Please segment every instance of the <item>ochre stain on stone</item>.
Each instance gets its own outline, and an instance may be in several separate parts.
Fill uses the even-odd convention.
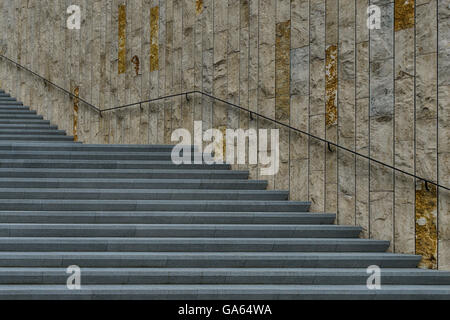
[[[150,73],[159,69],[159,12],[159,6],[151,7],[150,18]]]
[[[200,15],[203,11],[203,0],[196,0],[196,11],[197,15]]]
[[[122,4],[123,5],[119,5],[118,24],[118,73],[121,74],[125,73],[126,69],[126,28],[127,24],[126,17],[126,5]]]
[[[329,45],[326,50],[326,107],[326,124],[328,127],[337,124],[337,89],[338,85],[337,72],[337,45]]]
[[[275,84],[275,116],[278,121],[288,122],[290,117],[290,49],[291,35],[290,20],[276,24],[276,37],[275,60],[276,75]]]
[[[131,60],[131,61],[135,66],[135,71],[137,77],[139,74],[140,64],[140,60],[138,56],[136,54]]]
[[[78,129],[78,120],[79,102],[79,98],[78,100],[79,94],[79,87],[75,87],[74,91],[74,95],[76,96],[73,101],[74,101],[73,110],[73,133],[74,141],[78,141],[78,133],[77,135]]]
[[[223,144],[221,149],[220,146],[221,145],[216,145],[215,148],[214,153],[215,157],[214,157],[216,161],[221,160],[224,162],[226,161],[226,133],[227,127],[225,126],[220,126],[216,128],[222,133],[223,140],[222,142]]]
[[[394,8],[395,12],[394,28],[396,32],[397,31],[414,27],[415,20],[414,15],[415,0],[397,0],[393,2],[396,4]]]
[[[416,254],[421,255],[423,260],[420,263],[420,267],[424,268],[433,269],[437,269],[437,212],[436,214],[437,206],[437,196],[436,187],[432,185],[427,186],[429,190],[425,187],[425,183],[422,183],[421,189],[417,189],[415,193],[415,200],[416,204],[415,208],[416,226]]]

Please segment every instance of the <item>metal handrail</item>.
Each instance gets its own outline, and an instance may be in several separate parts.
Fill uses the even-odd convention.
[[[31,70],[1,54],[0,53],[0,58],[4,59],[13,64],[17,67],[22,69],[30,73],[44,81],[45,83],[49,84],[58,89],[69,95],[71,97],[80,101],[81,101],[96,111],[101,115],[101,109],[97,107],[88,102],[81,98],[75,95],[69,91],[61,87]]]
[[[249,113],[251,119],[255,116],[262,118],[266,120],[287,128],[290,130],[300,133],[327,144],[329,151],[332,151],[330,146],[332,146],[350,153],[393,170],[425,182],[425,186],[428,190],[428,183],[440,188],[450,191],[450,188],[437,183],[428,179],[421,177],[398,168],[355,151],[328,140],[324,139],[302,130],[263,115],[238,105],[199,90],[189,91],[165,96],[146,100],[110,108],[105,109],[101,109],[72,94],[72,93],[60,87],[27,68],[0,54],[0,57],[5,59],[19,67],[29,72],[73,97],[83,102],[98,112],[101,117],[103,112],[105,112],[126,108],[139,105],[141,109],[143,104],[180,96],[185,96],[189,102],[189,95],[194,94],[199,94],[233,107],[245,112]]]

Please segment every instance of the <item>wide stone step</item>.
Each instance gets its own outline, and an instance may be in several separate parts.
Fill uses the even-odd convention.
[[[43,179],[37,178],[0,178],[0,188],[75,188],[88,189],[92,188],[105,189],[160,189],[185,189],[236,190],[265,190],[267,186],[267,181],[261,180],[245,180],[223,179],[212,180],[210,179],[127,179],[80,179],[75,178],[55,179],[47,178]],[[0,167],[5,167],[3,163],[0,163]]]
[[[0,134],[0,141],[73,141],[74,137],[70,136],[61,135],[49,134],[44,135],[24,134]]]
[[[0,178],[71,178],[104,179],[108,178],[115,179],[248,179],[248,171],[214,170],[194,170],[172,169],[87,169],[57,169],[45,168],[41,169],[37,168],[0,168]]]
[[[85,268],[80,268],[82,285],[96,285],[100,284],[115,285],[182,284],[232,284],[309,285],[366,285],[368,277],[367,268],[249,268]],[[0,268],[0,284],[19,285],[23,284],[34,285],[57,285],[66,284],[68,276],[65,268]],[[389,285],[450,285],[450,272],[415,269],[389,269],[385,268],[380,270],[382,275],[382,287]]]
[[[114,300],[118,299],[131,300],[232,300],[236,299],[253,300],[276,300],[280,299],[293,300],[376,300],[388,300],[411,299],[417,300],[430,299],[436,300],[440,299],[445,300],[450,299],[450,286],[418,286],[386,285],[380,290],[370,290],[364,285],[326,285],[322,286],[310,285],[90,285],[82,286],[82,290],[68,290],[66,285],[0,285],[0,299],[35,299],[46,300],[107,299]],[[262,306],[258,312],[264,314],[264,310]],[[221,309],[214,314],[221,313]]]
[[[0,124],[0,129],[3,130],[8,130],[12,129],[13,130],[24,130],[22,131],[31,130],[56,130],[59,128],[55,125],[39,124]]]
[[[170,152],[102,152],[70,151],[9,151],[0,149],[2,152],[2,159],[63,159],[70,160],[68,159],[77,160],[128,160],[137,161],[141,160],[150,161],[171,161],[172,157]],[[0,141],[1,145],[4,141]]]
[[[30,110],[18,108],[14,109],[6,109],[0,108],[0,115],[36,115],[36,111],[34,110]]]
[[[420,256],[403,254],[381,253],[370,253],[364,252],[352,253],[348,252],[342,253],[281,252],[65,252],[56,251],[52,252],[0,252],[0,267],[62,267],[66,268],[72,265],[83,267],[110,267],[123,268],[127,267],[188,268],[365,268],[374,265],[384,268],[415,268],[421,259]]]
[[[138,238],[145,237],[182,237],[237,238],[357,238],[363,228],[352,226],[318,225],[237,225],[211,224],[81,224],[0,224],[0,237],[134,237]]]
[[[184,164],[176,165],[170,161],[152,161],[110,160],[68,160],[58,159],[54,160],[40,159],[0,159],[0,167],[5,168],[55,168],[62,169],[66,168],[77,169],[192,169],[225,170],[230,170],[230,165],[226,164]]]
[[[13,210],[16,211],[183,211],[228,212],[271,212],[275,211],[280,212],[307,212],[310,206],[310,202],[280,201],[271,201],[237,200],[230,201],[222,200],[46,200],[10,199],[4,199],[0,201],[0,210],[7,211]]]
[[[0,126],[0,138],[1,140],[3,136],[8,135],[34,135],[38,136],[57,135],[64,135],[66,134],[64,130],[43,129],[2,129]]]
[[[384,252],[390,246],[388,241],[360,239],[320,238],[309,239],[295,238],[288,239],[284,238],[164,238],[119,238],[111,237],[99,238],[79,237],[75,238],[65,237],[44,238],[40,237],[0,237],[0,251],[41,252],[52,252],[56,251],[79,252],[89,251],[94,252],[336,252]]]
[[[306,225],[308,224],[325,225],[334,223],[336,214],[315,213],[301,212],[297,213],[275,212],[169,212],[171,211],[153,212],[103,212],[81,211],[77,212],[71,211],[31,211],[27,212],[15,211],[0,211],[0,223],[73,223],[134,224],[243,224],[298,224]]]
[[[288,200],[289,195],[289,191],[269,190],[210,190],[180,189],[176,190],[170,189],[88,189],[72,189],[22,188],[0,188],[0,199],[54,199],[75,200],[79,199],[94,200],[190,200],[284,200]]]
[[[21,106],[24,104],[21,102],[17,101],[14,99],[12,100],[6,100],[0,101],[0,106]]]
[[[144,153],[162,153],[169,157],[174,147],[173,145],[137,145],[133,144],[127,145],[89,144],[82,144],[66,143],[62,142],[57,144],[45,142],[40,143],[38,142],[2,142],[0,145],[0,150],[11,151],[55,151],[84,152],[88,153],[89,152],[130,153],[137,153],[135,154]],[[192,146],[190,150],[198,150],[198,147]]]
[[[50,121],[46,120],[24,119],[1,119],[0,117],[0,125],[9,125],[13,124],[20,125],[50,125]]]
[[[20,110],[29,110],[31,109],[27,106],[17,105],[0,105],[0,110],[15,110],[13,111]]]
[[[0,114],[0,121],[1,119],[8,120],[39,120],[43,119],[43,116],[34,114]]]

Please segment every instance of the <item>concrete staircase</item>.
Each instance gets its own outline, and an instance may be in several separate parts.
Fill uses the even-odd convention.
[[[79,143],[0,90],[0,299],[408,299],[450,299],[450,273],[417,269],[420,256],[386,253],[389,243],[385,241],[359,239],[360,227],[334,225],[335,214],[309,213],[309,202],[288,201],[288,191],[266,191],[266,181],[249,181],[247,171],[231,171],[229,165],[173,165],[170,159],[171,145],[86,145]],[[365,268],[372,265],[381,266],[381,290],[369,290],[366,285],[368,275]],[[66,268],[72,265],[81,267],[81,290],[68,290]]]

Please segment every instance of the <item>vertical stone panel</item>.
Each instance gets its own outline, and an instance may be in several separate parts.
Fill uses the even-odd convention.
[[[276,75],[275,62],[276,25],[276,7],[274,1],[266,0],[259,0],[259,43],[258,74],[258,78],[259,82],[258,87],[258,112],[268,117],[273,118],[275,117],[275,79]],[[273,129],[275,128],[271,122],[258,119],[258,129]],[[270,176],[267,176],[263,178],[268,180],[268,189],[274,189],[274,177]]]
[[[310,45],[309,44],[309,0],[291,0],[291,48],[299,48]]]
[[[420,265],[421,268],[435,269],[437,266],[437,191],[435,185],[429,185],[428,190],[423,182],[417,187],[415,196],[416,214],[416,254],[421,255],[422,259]]]
[[[276,74],[275,83],[275,119],[285,124],[289,124],[290,116],[290,44],[291,38],[290,29],[290,20],[276,23],[276,34],[275,65]],[[280,164],[279,172],[275,177],[275,188],[286,190],[289,188],[289,152],[289,139],[290,135],[289,130],[281,126],[276,126],[280,131],[280,140],[279,149],[280,159],[279,166]],[[284,7],[279,4],[277,8],[277,14],[279,19],[289,18],[290,7]],[[282,4],[286,4],[285,0]]]
[[[355,150],[355,96],[356,86],[355,79],[356,75],[355,62],[355,39],[355,1],[345,1],[339,0],[339,19],[338,60],[338,140],[340,144],[351,150]],[[354,155],[345,151],[338,150],[338,219],[339,223],[349,225],[355,224],[355,214],[356,204],[355,195],[356,191],[355,186],[355,170],[356,160]]]
[[[338,0],[326,1],[325,32],[325,41],[326,43],[325,58],[325,135],[327,140],[338,143],[337,131],[338,117],[337,102],[338,80],[338,40],[339,36],[338,23],[339,16],[338,5]],[[337,198],[338,196],[337,173],[337,158],[338,150],[329,151],[327,147],[325,157],[326,161],[325,176],[325,208],[326,212],[338,212]]]
[[[134,103],[142,100],[142,66],[145,62],[144,58],[141,56],[142,52],[142,0],[130,2],[129,8],[131,14],[129,42],[130,42],[130,67],[128,72],[129,76],[130,94],[130,103]],[[141,118],[145,109],[141,110],[139,106],[134,106],[130,108],[130,124],[129,137],[127,141],[133,144],[141,144],[144,142],[140,140],[140,132]]]
[[[194,89],[195,74],[194,65],[195,61],[194,56],[195,41],[194,40],[194,29],[195,17],[196,17],[194,4],[192,0],[183,0],[182,5],[183,37],[182,40],[182,62],[181,60],[182,77],[181,92],[186,92]],[[190,97],[188,101],[187,99],[182,99],[182,126],[191,132],[192,137],[193,136],[194,102],[194,97]]]
[[[127,23],[126,10],[126,5],[124,4],[120,4],[119,7],[118,20],[119,18],[118,27],[118,38],[119,44],[118,61],[119,59],[118,66],[118,73],[121,74],[125,73],[127,61],[126,60],[126,27]]]
[[[228,93],[227,79],[228,71],[227,56],[228,50],[228,0],[222,1],[214,0],[213,27],[214,32],[213,41],[213,95],[222,99],[227,99]],[[224,103],[213,102],[212,117],[212,124],[214,128],[219,130],[223,133],[225,133],[228,122],[228,106],[223,104]],[[225,143],[223,148],[218,148],[215,150],[218,158],[222,157],[225,161],[226,155]]]
[[[249,0],[249,37],[248,76],[248,105],[250,110],[254,111],[258,111],[258,85],[259,81],[258,64],[258,49],[259,27],[259,0]],[[257,165],[249,165],[249,175],[251,179],[258,179],[258,172]],[[258,119],[254,117],[248,120],[249,125],[249,129],[258,130]]]
[[[309,126],[311,134],[321,137],[325,137],[325,0],[310,0],[310,103],[310,113]],[[310,139],[309,183],[309,198],[311,202],[311,210],[320,212],[325,210],[325,186],[324,182],[325,176],[325,145],[317,140]]]
[[[246,109],[249,109],[249,21],[250,19],[249,0],[240,0],[239,7],[240,5],[240,18],[239,23],[240,27],[239,32],[239,101],[240,106]],[[239,115],[239,127],[244,130],[248,130],[249,124],[249,114],[243,110]],[[246,148],[246,164],[248,164],[249,145],[247,143]],[[242,165],[237,167],[241,170],[246,169],[248,170],[249,165]]]
[[[444,185],[449,186],[450,182],[450,111],[449,105],[450,97],[450,8],[447,1],[439,1],[438,4],[438,97],[438,181]],[[440,188],[438,191],[438,223],[439,227],[438,260],[438,265],[439,269],[450,270],[450,192]]]
[[[394,110],[393,81],[394,77],[393,60],[394,42],[393,38],[394,18],[394,4],[390,2],[382,3],[374,1],[370,3],[379,5],[381,12],[381,29],[370,30],[370,146],[370,156],[388,164],[393,164],[393,118]],[[391,241],[390,251],[392,250],[393,230],[393,171],[384,167],[371,162],[370,171],[370,237]]]
[[[308,132],[309,130],[309,45],[299,48],[291,49],[291,101],[290,124],[293,127]],[[308,166],[309,160],[309,149],[307,136],[302,134],[291,131],[290,136],[290,192],[290,198],[293,200],[303,200],[308,199],[309,175],[309,170]],[[305,13],[307,17],[306,22],[309,18],[309,10]],[[295,42],[291,37],[291,45]],[[290,21],[294,26],[294,20]],[[309,36],[309,24],[307,30]]]
[[[240,0],[229,0],[227,13],[228,17],[227,22],[228,23],[227,30],[228,34],[227,57],[227,101],[237,104],[239,104],[239,93],[240,67],[239,63],[240,57]],[[240,111],[229,106],[227,109],[228,116],[227,127],[230,129],[235,129],[240,128]],[[237,165],[233,165],[232,168],[237,169],[242,166]],[[237,146],[236,141],[232,147],[236,149]]]
[[[159,6],[155,6],[150,9],[150,73],[159,69]]]
[[[159,97],[164,95],[166,91],[166,67],[165,63],[166,59],[166,40],[167,36],[166,25],[167,27],[166,20],[167,22],[166,13],[167,11],[166,2],[162,0],[156,0],[154,4],[159,4],[159,57],[159,69],[156,78],[154,86],[158,88],[157,96]],[[157,111],[157,121],[156,140],[158,144],[163,144],[165,137],[165,103],[163,100],[156,103]]]
[[[415,164],[416,174],[427,179],[436,181],[438,177],[438,171],[437,164],[438,160],[437,139],[438,130],[437,125],[438,102],[437,59],[437,18],[436,14],[437,2],[432,0],[422,4],[416,2],[416,60],[415,115],[416,120],[415,127],[416,146],[415,151]],[[420,266],[426,268],[436,268],[438,263],[437,258],[437,190],[432,186],[426,187],[421,181],[417,181],[415,202],[416,232],[416,253],[424,255]]]
[[[414,126],[410,125],[414,122],[414,37],[415,31],[414,27],[415,23],[414,18],[414,0],[410,1],[395,1],[394,11],[395,47],[394,75],[395,99],[395,113],[394,124],[395,122],[394,141],[395,157],[394,162],[395,166],[407,172],[414,172]],[[394,208],[395,212],[394,223],[394,247],[396,252],[405,253],[414,253],[415,247],[415,217],[410,213],[414,211],[415,194],[414,179],[408,176],[396,172],[395,177],[395,204]]]
[[[166,9],[166,38],[165,67],[165,95],[174,93],[173,88],[173,60],[174,52],[173,47],[174,27],[173,4],[173,0],[165,1]],[[171,143],[172,123],[172,110],[173,100],[167,99],[164,106],[164,143],[169,144]]]
[[[141,14],[141,25],[140,32],[141,44],[139,57],[141,77],[141,100],[145,100],[158,96],[158,71],[154,72],[150,72],[151,66],[151,37],[152,21],[151,12],[154,3],[150,0],[142,0],[140,16]],[[157,110],[156,103],[152,104],[144,104],[140,113],[138,138],[140,143],[145,144],[152,143],[157,144],[157,132],[158,128],[157,117],[154,112]],[[155,23],[159,29],[159,1],[155,1],[158,8],[158,19]],[[159,32],[157,32],[158,38],[159,40]],[[158,48],[159,46],[159,42],[157,42]]]

